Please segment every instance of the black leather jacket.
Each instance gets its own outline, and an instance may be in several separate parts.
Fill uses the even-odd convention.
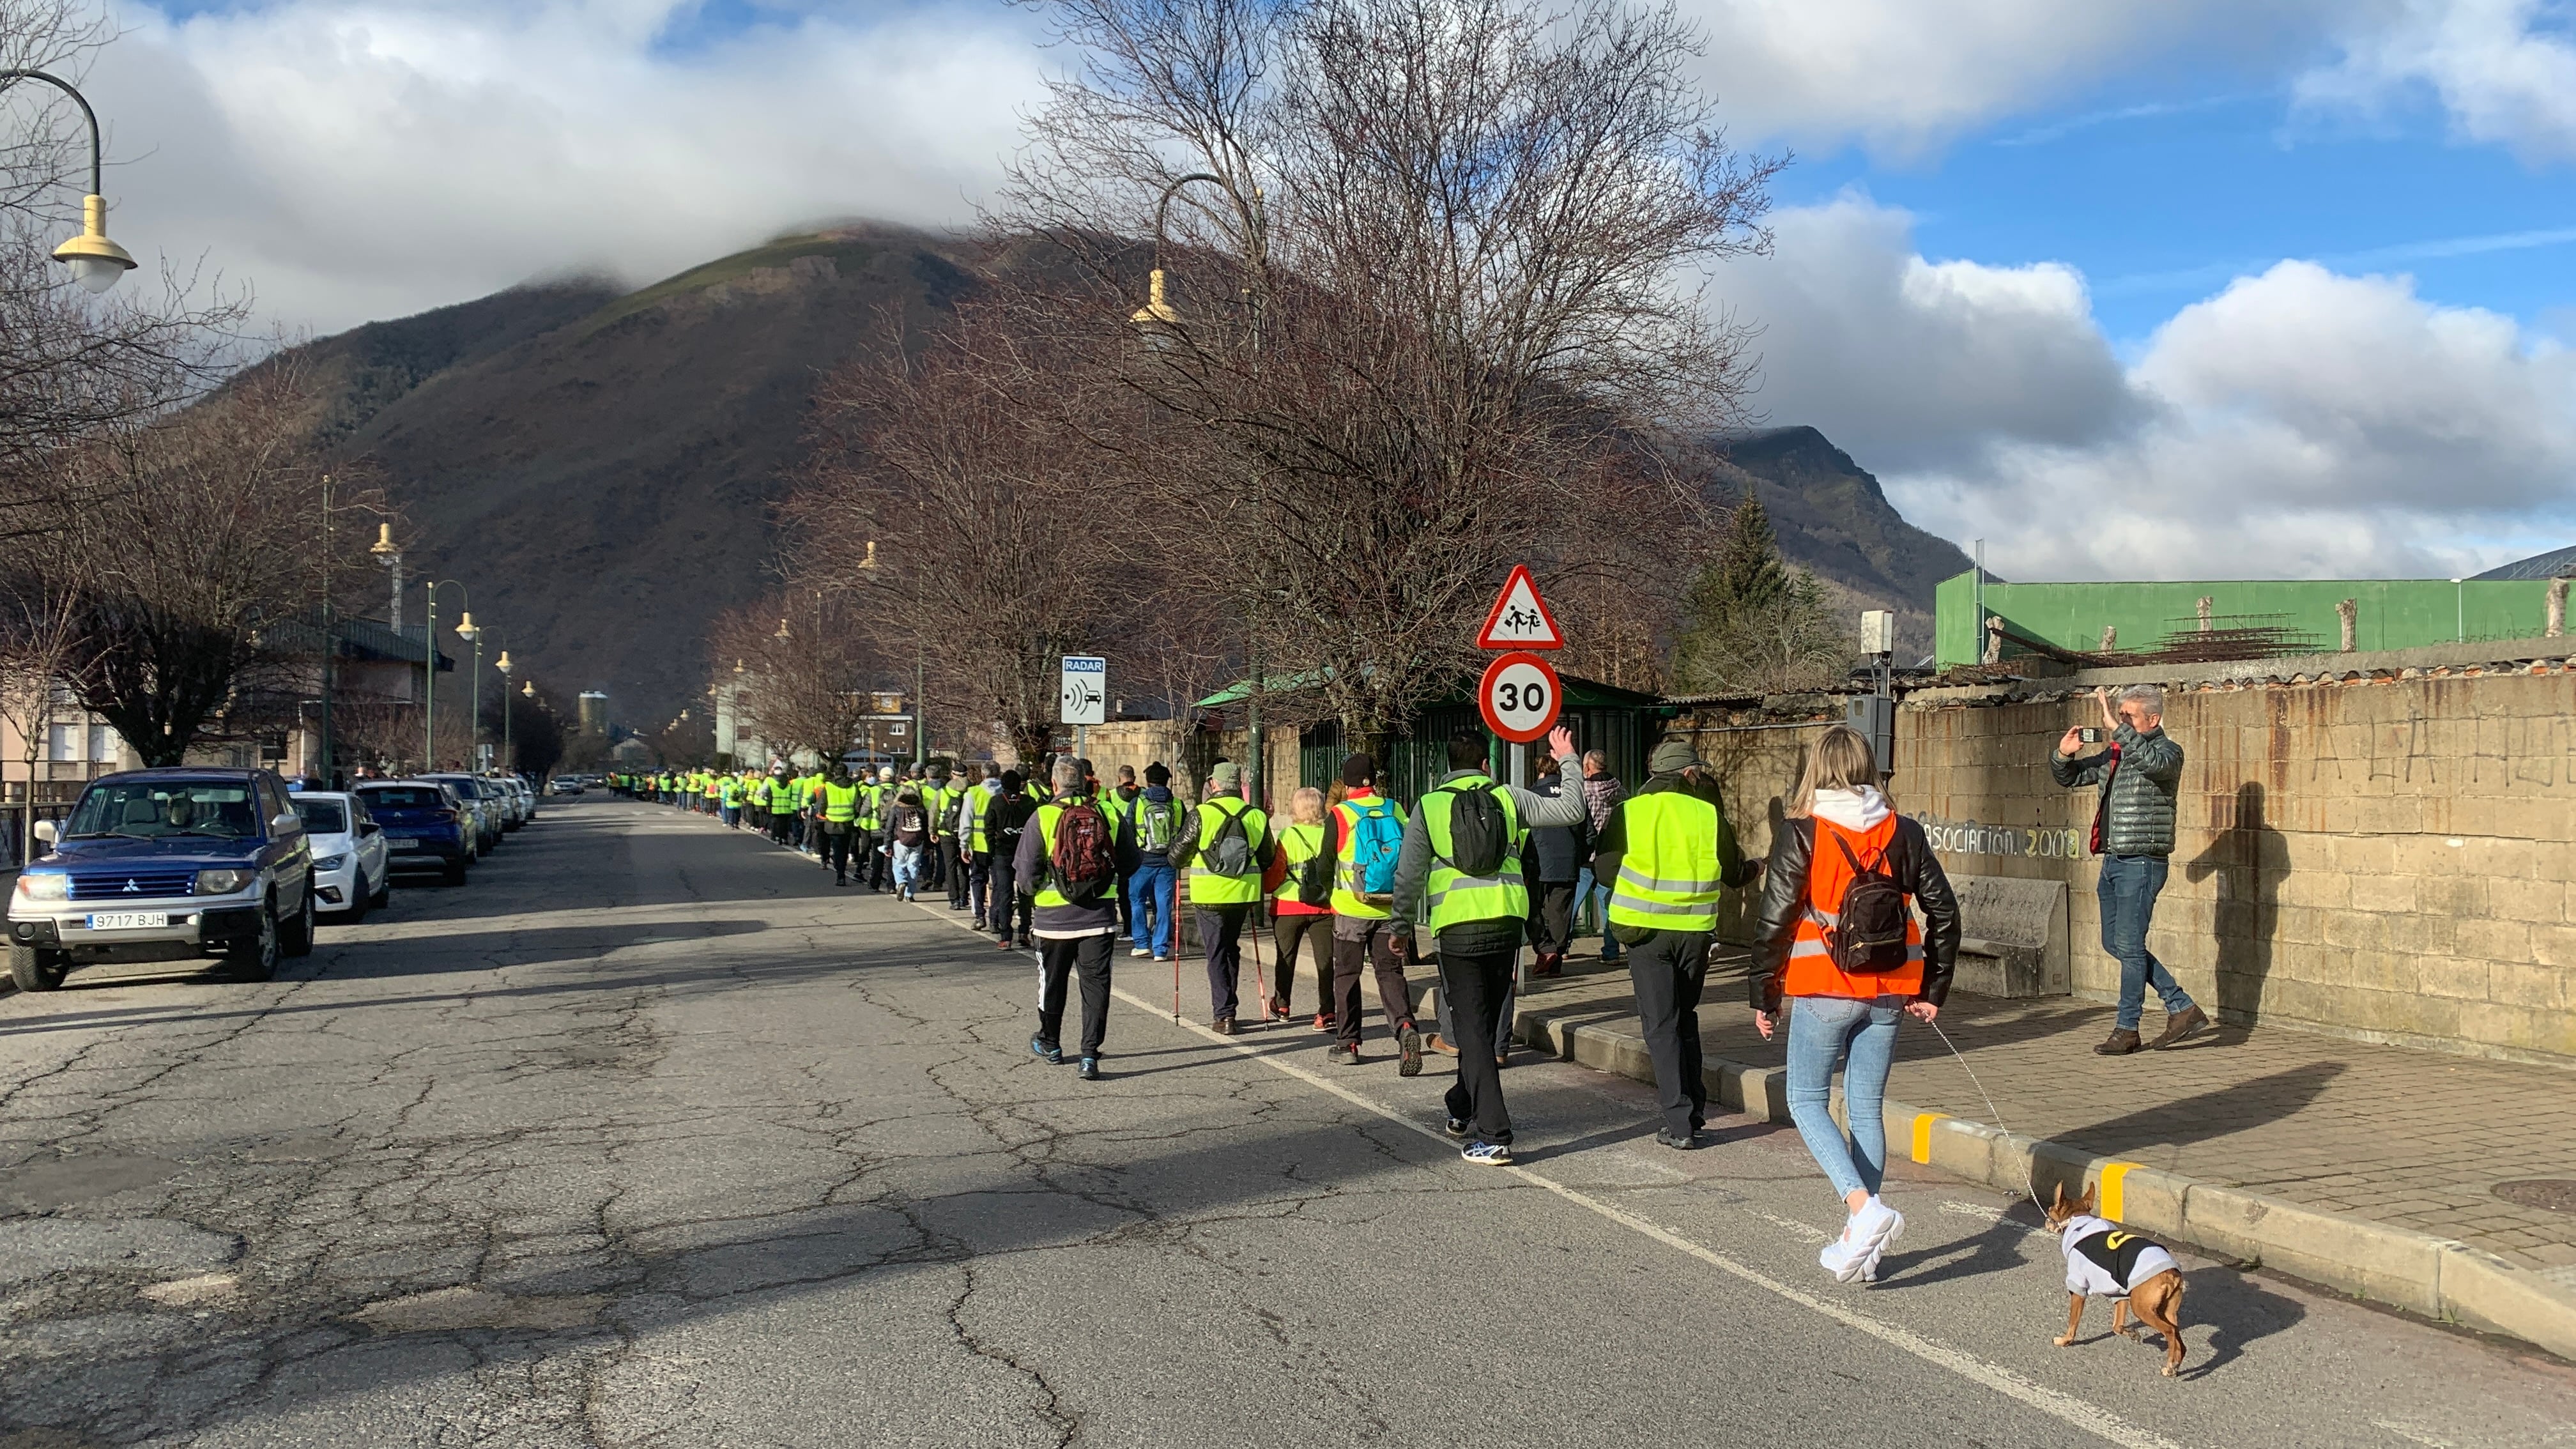
[[[1781,980],[1798,925],[1805,915],[1814,836],[1811,820],[1786,820],[1775,834],[1765,878],[1750,984],[1750,1001],[1759,1010],[1776,1014],[1781,1008]],[[1955,973],[1955,960],[1961,936],[1961,916],[1957,901],[1919,823],[1900,815],[1887,854],[1889,870],[1923,915],[1925,965],[1922,989],[1913,999],[1943,1004]]]

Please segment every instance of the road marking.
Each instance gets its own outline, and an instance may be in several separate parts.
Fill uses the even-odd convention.
[[[2014,1371],[1798,1289],[1748,1265],[1610,1203],[1516,1165],[1498,1169],[1573,1204],[1703,1262],[1738,1279],[1879,1340],[2102,1439],[2134,1449],[2181,1449],[2172,1441],[2127,1422],[2093,1404],[2025,1378]],[[1383,1119],[1414,1131],[1447,1148],[1455,1149],[1441,1131],[1300,1066],[1254,1050],[1251,1045],[1188,1021],[1180,1026],[1247,1059],[1266,1065]],[[1113,985],[1111,995],[1158,1018],[1169,1017],[1169,1011]],[[923,914],[979,936],[972,926],[913,902]]]
[[[1934,1124],[1947,1118],[1949,1114],[1934,1112],[1923,1112],[1915,1115],[1912,1122],[1911,1139],[1911,1158],[1915,1163],[1928,1165],[1931,1161],[1930,1135]]]
[[[1763,1210],[1747,1208],[1749,1213],[1813,1245],[1820,1245],[1833,1240],[1836,1235],[1807,1223],[1778,1216]]]
[[[2387,1420],[2373,1420],[2374,1426],[2393,1435],[2430,1449],[2457,1449],[2451,1441],[2437,1437],[2398,1422]]]

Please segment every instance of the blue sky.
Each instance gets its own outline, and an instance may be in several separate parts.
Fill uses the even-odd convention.
[[[1881,478],[1908,516],[1951,539],[1986,538],[1999,568],[2016,577],[2449,575],[2576,540],[2576,261],[2576,0],[1678,0],[1709,37],[1700,72],[1736,142],[1798,154],[1776,191],[1778,252],[1709,277],[1711,303],[1761,330],[1758,420],[1819,426]],[[277,326],[320,332],[463,300],[534,277],[600,270],[641,284],[817,219],[864,217],[932,225],[970,221],[1066,55],[1035,44],[1032,12],[993,1],[277,0],[213,5],[120,8],[121,38],[97,59],[89,88],[112,126],[119,236],[250,285]]]

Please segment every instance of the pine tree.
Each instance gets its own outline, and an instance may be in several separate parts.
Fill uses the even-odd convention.
[[[1821,686],[1847,667],[1850,647],[1831,617],[1826,588],[1810,572],[1787,566],[1761,503],[1750,491],[1730,514],[1719,544],[1690,591],[1684,628],[1676,644],[1675,687],[1686,692],[1778,692]]]

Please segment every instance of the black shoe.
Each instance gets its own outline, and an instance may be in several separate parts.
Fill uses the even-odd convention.
[[[1469,1135],[1470,1125],[1466,1120],[1454,1117],[1447,1118],[1445,1130],[1450,1137],[1463,1139]]]
[[[1421,1035],[1413,1023],[1407,1022],[1398,1028],[1396,1035],[1399,1054],[1399,1077],[1417,1077],[1422,1070],[1423,1054]]]
[[[1063,1054],[1059,1045],[1046,1040],[1041,1036],[1033,1035],[1030,1041],[1030,1048],[1034,1056],[1050,1064],[1062,1064]]]
[[[1684,1134],[1676,1134],[1668,1128],[1658,1130],[1655,1139],[1658,1144],[1672,1149],[1685,1151],[1694,1150],[1700,1145],[1697,1131]]]
[[[1328,1052],[1327,1061],[1335,1065],[1358,1065],[1362,1059],[1358,1049],[1354,1044],[1338,1044]]]
[[[1086,1056],[1079,1059],[1078,1070],[1078,1078],[1087,1081],[1098,1081],[1101,1077],[1098,1056]]]

